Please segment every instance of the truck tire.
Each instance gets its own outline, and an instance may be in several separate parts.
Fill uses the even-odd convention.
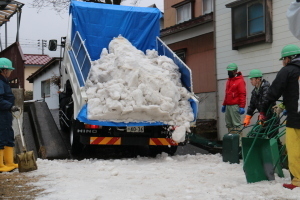
[[[172,147],[165,146],[165,152],[169,154],[171,156],[172,156],[176,153],[178,146],[170,146]]]
[[[73,155],[77,155],[81,154],[81,153],[83,150],[84,146],[80,141],[80,134],[76,131],[77,129],[77,120],[74,120],[72,116],[72,118],[70,126],[70,137],[71,153]]]

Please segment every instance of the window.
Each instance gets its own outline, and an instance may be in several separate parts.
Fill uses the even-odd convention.
[[[46,80],[41,82],[41,97],[50,97],[50,79]]]
[[[16,78],[9,81],[9,83],[11,88],[19,88],[19,83],[18,78]]]
[[[178,3],[172,6],[172,7],[176,9],[176,23],[178,24],[189,20],[193,18],[193,13],[194,1],[196,0],[185,0],[183,1]]]
[[[203,0],[203,15],[208,14],[212,12],[213,12],[213,0]]]
[[[239,0],[226,5],[226,7],[232,9],[232,39],[233,49],[238,49],[238,47],[259,42],[272,42],[272,24],[271,17],[272,15],[271,10],[272,0]]]
[[[185,64],[186,62],[186,49],[182,49],[175,51],[175,53]]]
[[[189,3],[184,5],[180,7],[179,7],[175,10],[177,10],[177,24],[181,23],[185,21],[187,21],[191,19],[191,3]]]

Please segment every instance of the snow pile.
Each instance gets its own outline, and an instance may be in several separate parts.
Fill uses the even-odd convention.
[[[300,187],[293,190],[286,189],[282,187],[282,183],[290,183],[290,176],[288,171],[284,170],[285,178],[280,178],[276,175],[276,180],[272,181],[263,181],[251,184],[247,184],[242,164],[231,164],[223,162],[221,154],[215,155],[189,155],[168,157],[165,153],[155,158],[141,158],[106,160],[94,159],[78,161],[74,160],[37,160],[38,170],[30,172],[24,173],[25,176],[39,178],[38,182],[32,184],[45,190],[38,196],[37,200],[63,200],[67,199],[78,200],[139,200],[143,199],[156,200],[197,200],[201,199],[214,200],[251,200],[255,199],[260,200],[295,200],[300,198]]]
[[[159,121],[171,125],[182,126],[188,128],[190,122],[194,118],[191,106],[188,100],[192,95],[182,85],[180,79],[181,74],[179,73],[177,65],[172,60],[165,56],[159,56],[155,50],[147,50],[145,55],[142,51],[135,48],[128,40],[120,36],[111,41],[109,45],[109,51],[105,48],[103,49],[99,60],[93,61],[89,77],[86,83],[86,92],[88,96],[88,118],[92,120],[123,122],[155,122]]]

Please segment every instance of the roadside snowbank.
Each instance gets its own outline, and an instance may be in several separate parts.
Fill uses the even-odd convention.
[[[78,200],[96,200],[100,199],[109,200],[139,200],[143,199],[156,200],[192,199],[194,200],[205,199],[222,200],[226,199],[235,200],[251,200],[255,199],[262,200],[269,200],[282,199],[295,200],[299,199],[300,187],[293,190],[283,188],[281,184],[290,182],[290,177],[288,171],[284,169],[285,178],[276,177],[276,181],[265,181],[249,184],[248,185],[242,168],[242,164],[231,164],[222,162],[222,155],[202,155],[204,154],[177,156],[170,157],[164,154],[155,158],[141,158],[109,160],[100,160],[94,159],[78,161],[76,160],[44,160],[38,159],[37,163],[40,168],[36,171],[29,172],[24,174],[30,177],[42,177],[39,181],[32,184],[46,190],[39,196],[38,200],[63,200],[67,199]]]

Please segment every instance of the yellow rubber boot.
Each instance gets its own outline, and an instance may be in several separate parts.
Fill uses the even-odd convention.
[[[9,167],[5,165],[4,165],[3,161],[4,151],[3,149],[0,149],[0,172],[8,172],[14,170],[12,169],[16,169],[13,167]]]
[[[9,167],[18,168],[18,164],[16,164],[12,161],[14,160],[13,158],[14,156],[13,151],[13,147],[11,147],[5,146],[4,149],[4,159],[5,165]]]

